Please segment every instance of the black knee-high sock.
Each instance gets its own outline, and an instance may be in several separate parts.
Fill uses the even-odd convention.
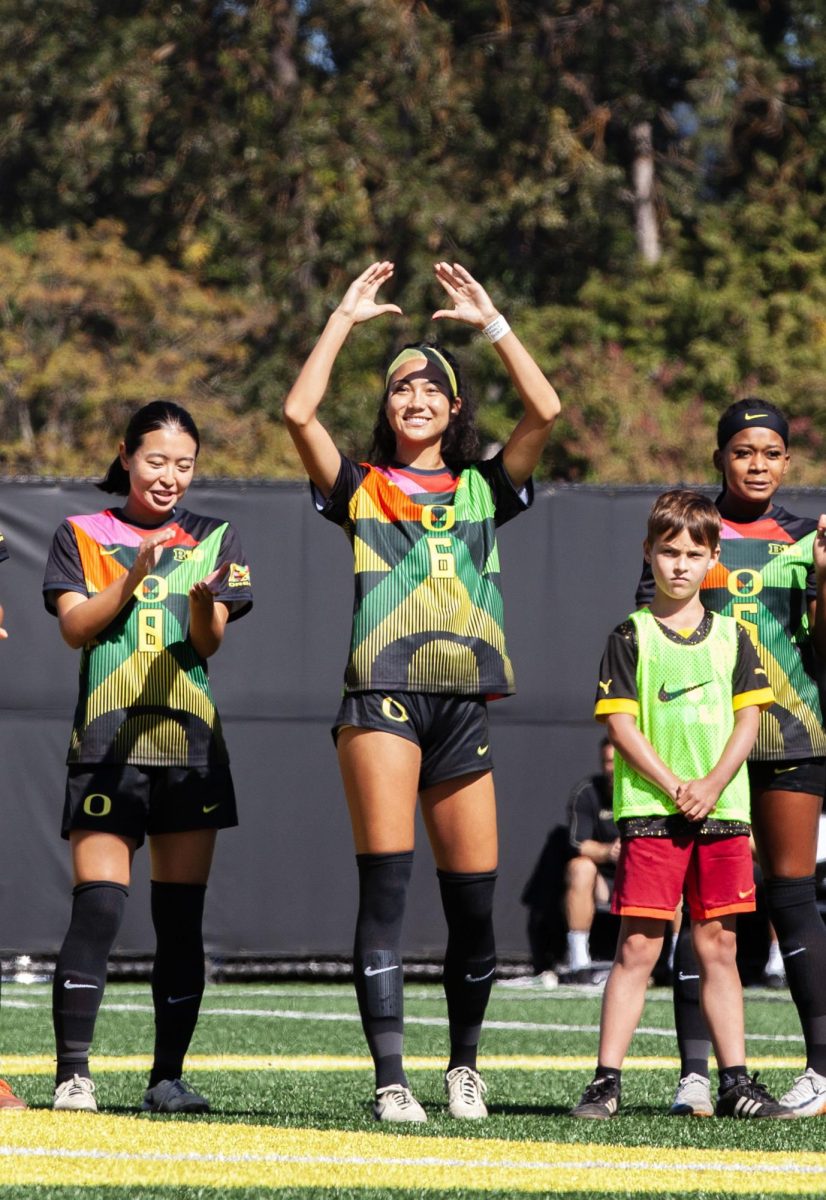
[[[355,988],[364,1031],[375,1066],[377,1089],[396,1083],[408,1086],[402,1063],[403,1037],[403,969],[401,955],[401,932],[408,886],[412,869],[413,855],[411,851],[388,854],[357,854],[360,899],[355,936],[353,967]]]
[[[70,924],[57,959],[53,983],[53,1015],[57,1054],[56,1085],[75,1075],[90,1076],[88,1056],[106,980],[108,957],[122,921],[128,890],[125,886],[105,881],[93,881],[76,886],[73,891],[73,903]]]
[[[708,1060],[711,1049],[711,1041],[707,1025],[700,1006],[700,973],[691,938],[691,924],[688,912],[684,911],[674,957],[673,976],[673,997],[675,1024],[681,1061],[681,1078],[693,1072],[708,1078],[709,1074]]]
[[[826,929],[816,906],[815,876],[793,877],[780,877],[764,880],[768,912],[777,933],[791,995],[800,1018],[807,1054],[807,1065],[822,1075],[826,1075]]]
[[[150,1088],[163,1079],[180,1079],[184,1058],[197,1022],[205,980],[205,969],[202,925],[206,885],[151,882],[151,909],[156,938],[156,950],[152,973],[152,988],[156,1030],[154,1059],[149,1081]]]
[[[447,1002],[450,1033],[450,1059],[448,1069],[460,1066],[475,1068],[482,1023],[494,980],[496,965],[493,919],[493,897],[497,872],[459,873],[437,870],[443,907],[448,927],[448,941],[444,965],[443,984]]]

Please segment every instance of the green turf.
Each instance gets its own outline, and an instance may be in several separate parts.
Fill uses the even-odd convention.
[[[676,1080],[674,1070],[625,1070],[622,1117],[608,1122],[576,1122],[567,1115],[590,1076],[589,1071],[487,1070],[490,1120],[472,1125],[472,1137],[629,1146],[719,1148],[774,1151],[823,1150],[823,1121],[750,1122],[673,1119],[666,1114]],[[211,1100],[212,1114],[196,1118],[161,1118],[138,1114],[144,1080],[137,1072],[100,1073],[97,1080],[100,1109],[142,1120],[255,1123],[302,1128],[378,1131],[370,1111],[372,1076],[368,1070],[335,1072],[273,1071],[198,1072],[191,1082]],[[357,1010],[350,985],[209,986],[192,1053],[365,1055],[360,1028],[355,1020],[320,1020],[318,1015],[352,1018]],[[595,1055],[600,997],[589,989],[527,994],[496,988],[491,1003],[481,1052],[490,1054]],[[94,1053],[107,1055],[146,1054],[151,1050],[153,1030],[149,987],[135,984],[109,986],[100,1016]],[[6,987],[0,1027],[0,1074],[3,1053],[51,1054],[50,995],[47,987]],[[747,1022],[749,1055],[802,1055],[795,1013],[786,993],[747,994]],[[444,1056],[447,1034],[445,1026],[416,1025],[416,1018],[444,1021],[444,1003],[439,987],[415,984],[407,988],[407,1054]],[[14,1199],[101,1200],[214,1197],[219,1193],[201,1188],[96,1189],[14,1188]],[[410,1129],[411,1137],[462,1137],[469,1130],[446,1117],[440,1070],[409,1072],[414,1091],[429,1112],[428,1124]],[[651,992],[641,1026],[668,1034],[641,1033],[634,1040],[632,1055],[674,1055],[671,1003],[663,991]],[[221,1192],[239,1200],[255,1195],[310,1200],[319,1197],[408,1200],[421,1195],[436,1200],[434,1191],[258,1189]],[[53,1080],[44,1075],[5,1076],[32,1107],[49,1106]],[[775,1093],[783,1092],[795,1072],[772,1070],[762,1076]],[[505,1194],[457,1189],[450,1197],[496,1197]],[[495,1022],[518,1023],[520,1028],[495,1028]],[[12,1194],[0,1181],[0,1200]],[[577,1200],[602,1194],[577,1192]],[[650,1196],[663,1200],[669,1194],[658,1191]]]

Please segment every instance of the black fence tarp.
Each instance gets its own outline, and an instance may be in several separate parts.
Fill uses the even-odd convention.
[[[231,627],[210,668],[234,767],[241,826],[221,835],[207,898],[206,939],[212,956],[345,956],[351,945],[357,888],[349,827],[329,727],[337,707],[348,640],[352,595],[350,550],[342,534],[315,514],[306,487],[300,483],[202,483],[191,488],[187,507],[229,519],[239,529],[251,564],[256,600],[252,613]],[[607,633],[633,606],[645,520],[657,488],[616,489],[562,486],[539,488],[534,509],[500,531],[508,640],[517,675],[518,695],[490,706],[502,853],[497,900],[497,939],[503,955],[526,954],[525,915],[518,899],[551,826],[561,820],[570,786],[595,767],[600,730],[591,717],[598,662]],[[0,567],[0,595],[10,636],[0,647],[0,762],[3,766],[0,817],[0,951],[55,954],[68,921],[70,884],[68,845],[59,838],[67,743],[76,695],[78,656],[61,641],[56,622],[43,608],[40,588],[51,536],[64,516],[101,509],[107,499],[88,483],[0,481],[0,521],[12,558]],[[404,939],[406,953],[436,955],[445,941],[433,863],[421,826]],[[153,944],[148,904],[148,854],[136,856],[130,904],[116,951],[146,954]],[[788,490],[784,501],[791,510],[816,516],[826,505],[826,493]]]

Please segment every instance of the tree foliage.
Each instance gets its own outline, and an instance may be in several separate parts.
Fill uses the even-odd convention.
[[[815,481],[826,419],[823,219],[826,161],[826,2],[813,0],[753,5],[741,0],[452,0],[142,0],[0,0],[0,249],[6,285],[2,318],[0,462],[5,470],[87,472],[129,407],[152,395],[175,395],[206,420],[208,469],[237,475],[298,473],[280,422],[280,400],[345,284],[374,257],[397,262],[392,296],[406,315],[356,330],[339,363],[324,412],[345,451],[363,449],[381,391],[382,365],[400,343],[433,333],[428,316],[440,303],[431,264],[441,257],[461,260],[485,282],[559,389],[565,410],[542,469],[551,477],[610,482],[710,478],[711,435],[718,410],[733,397],[759,391],[787,408],[799,437],[800,480]],[[504,440],[518,409],[490,347],[464,330],[445,337],[468,360],[488,441]],[[640,254],[638,164],[644,129],[652,150],[656,262]]]

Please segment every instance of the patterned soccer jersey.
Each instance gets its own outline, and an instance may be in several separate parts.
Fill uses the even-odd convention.
[[[326,503],[316,500],[323,515],[344,528],[354,550],[355,598],[350,655],[345,674],[345,692],[379,689],[456,694],[507,695],[514,691],[513,670],[505,645],[495,528],[527,508],[533,500],[530,484],[519,494],[510,482],[499,457],[469,466],[455,474],[446,470],[424,471],[406,467],[373,467],[343,458],[338,479]]]
[[[774,505],[765,516],[753,522],[739,523],[723,518],[720,559],[701,586],[700,599],[708,609],[735,617],[749,634],[758,651],[777,702],[761,714],[760,731],[749,760],[776,761],[826,756],[826,738],[817,683],[817,661],[809,630],[808,605],[815,595],[813,544],[818,521],[793,515]],[[650,569],[644,572],[637,594],[637,604],[646,604],[654,593]]]
[[[46,607],[55,614],[55,591],[73,591],[91,597],[128,572],[142,540],[157,528],[172,528],[175,536],[164,545],[157,567],[140,582],[133,598],[103,632],[83,648],[80,667],[80,690],[68,756],[68,763],[114,762],[158,766],[198,766],[227,763],[228,757],[210,688],[206,664],[189,641],[189,588],[227,562],[231,566],[215,598],[229,606],[231,621],[249,610],[252,602],[250,576],[237,535],[229,523],[177,509],[173,520],[151,529],[123,521],[121,509],[68,518],[55,533],[43,586]]]

